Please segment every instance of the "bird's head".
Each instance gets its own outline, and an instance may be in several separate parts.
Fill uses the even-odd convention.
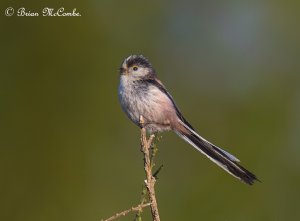
[[[148,60],[148,59],[141,55],[132,55],[128,57],[122,62],[120,69],[120,75],[123,75],[135,78],[140,78],[147,77],[153,75],[155,75],[154,69],[153,69],[151,64]]]

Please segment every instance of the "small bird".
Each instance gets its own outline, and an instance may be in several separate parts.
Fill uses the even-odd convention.
[[[236,157],[211,143],[199,135],[183,116],[172,97],[160,80],[158,79],[155,71],[148,59],[141,55],[131,55],[122,62],[120,69],[120,82],[118,91],[119,99],[122,108],[131,121],[140,127],[145,127],[147,131],[153,133],[172,130],[179,136],[211,160],[230,174],[239,179],[247,184],[252,185],[254,181],[258,180],[256,176],[245,168],[238,164],[239,161]],[[144,119],[143,125],[140,124],[141,115]]]

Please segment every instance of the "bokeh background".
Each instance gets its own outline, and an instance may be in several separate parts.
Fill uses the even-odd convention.
[[[184,114],[202,136],[239,157],[243,165],[258,175],[262,182],[249,187],[228,175],[172,133],[163,133],[156,165],[165,164],[156,185],[161,220],[218,220],[245,221],[249,220],[278,221],[300,219],[300,150],[299,146],[300,124],[300,55],[299,2],[295,1],[135,1],[106,0],[100,1],[11,1],[1,0],[0,74],[0,220],[45,221],[73,220],[98,221],[122,210],[138,204],[144,178],[141,154],[139,150],[139,129],[128,120],[118,104],[117,90],[119,77],[118,70],[121,61],[130,54],[143,54],[151,60],[159,76],[173,96]],[[67,10],[77,8],[82,17],[5,17],[4,10],[10,6],[16,9],[24,7],[29,11],[41,11],[45,6],[57,9],[62,6]],[[151,220],[147,209],[142,220]],[[132,214],[119,220],[134,220]]]

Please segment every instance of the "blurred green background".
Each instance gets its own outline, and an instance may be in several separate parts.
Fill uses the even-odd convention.
[[[223,220],[238,221],[262,220],[267,221],[300,220],[300,150],[299,146],[300,124],[300,56],[299,1],[153,1],[33,1],[22,2],[1,0],[0,111],[0,220],[21,221],[81,220],[98,221],[126,208],[138,204],[144,176],[141,154],[139,150],[139,129],[126,118],[119,105],[117,91],[119,78],[118,69],[123,59],[130,54],[142,54],[148,57],[184,114],[202,136],[239,157],[245,167],[254,172],[263,182],[249,187],[228,175],[172,133],[164,133],[160,146],[157,165],[164,164],[164,168],[157,183],[157,196],[162,220]],[[69,11],[76,7],[82,17],[6,17],[3,11],[10,6],[16,9],[24,7],[29,11],[41,11],[45,6],[57,9],[62,6]],[[145,212],[144,220],[151,220],[149,212]],[[120,220],[133,220],[132,214]]]

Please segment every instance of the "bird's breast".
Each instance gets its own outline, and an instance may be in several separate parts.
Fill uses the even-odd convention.
[[[119,91],[119,99],[121,106],[123,110],[126,114],[135,124],[139,125],[139,117],[141,113],[141,102],[142,102],[140,97],[139,92],[136,87],[134,81],[133,81],[126,76],[121,76],[120,80]]]
[[[125,77],[121,76],[119,88],[119,99],[123,110],[127,115],[135,124],[139,125],[140,116],[143,116],[147,123],[165,125],[169,125],[172,118],[175,114],[172,101],[169,98],[169,97],[158,88],[156,86],[138,81],[131,81]]]

